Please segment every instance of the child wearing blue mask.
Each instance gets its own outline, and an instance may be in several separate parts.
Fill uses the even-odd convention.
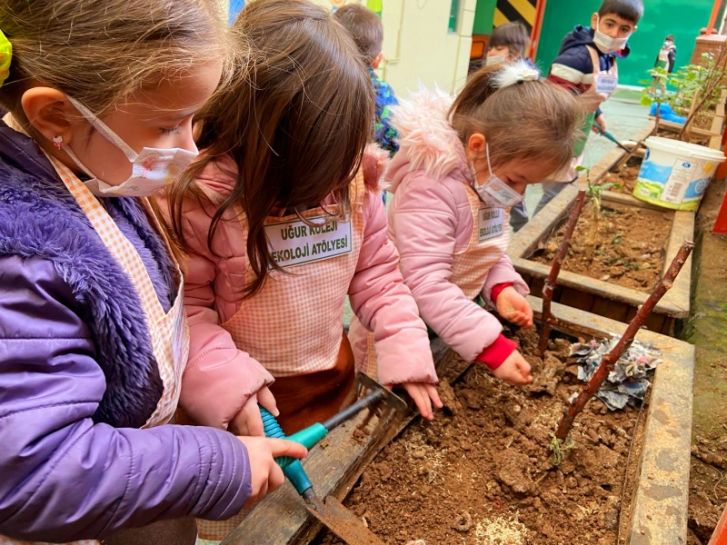
[[[147,543],[194,545],[196,537],[194,517],[225,519],[284,482],[275,455],[304,456],[305,449],[291,442],[257,437],[238,437],[223,430],[173,424],[190,340],[182,308],[183,280],[172,250],[146,198],[174,180],[196,155],[191,121],[219,85],[230,49],[226,30],[214,0],[33,0],[6,0],[0,4],[0,103],[9,111],[0,124],[0,476],[0,544],[83,541],[83,545]]]
[[[574,160],[570,168],[559,174],[563,179],[544,184],[544,194],[536,209],[535,214],[558,194],[565,186],[560,182],[575,178],[575,166],[580,164],[589,132],[597,125],[602,132],[607,128],[605,119],[599,105],[611,95],[618,83],[617,59],[626,58],[629,54],[628,39],[636,29],[639,21],[643,15],[644,8],[642,0],[603,0],[598,12],[592,15],[590,27],[577,26],[563,40],[559,54],[552,64],[548,80],[565,88],[577,95],[586,119],[583,129],[584,134],[573,150]]]

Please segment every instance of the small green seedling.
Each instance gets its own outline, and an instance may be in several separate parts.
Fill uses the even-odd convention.
[[[575,444],[570,435],[563,441],[559,440],[554,434],[550,433],[550,441],[551,461],[552,465],[556,467],[560,466],[567,456],[569,452],[575,448]]]

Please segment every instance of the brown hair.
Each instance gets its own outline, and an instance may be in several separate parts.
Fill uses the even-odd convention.
[[[229,84],[218,93],[199,116],[202,126],[199,142],[204,154],[171,190],[170,203],[173,229],[181,245],[186,246],[182,226],[182,210],[185,197],[199,190],[193,181],[207,165],[228,154],[237,166],[235,186],[213,216],[208,238],[210,249],[216,229],[227,210],[239,206],[245,216],[247,227],[246,251],[254,277],[243,289],[243,296],[248,297],[261,289],[270,269],[280,270],[272,258],[264,228],[266,218],[281,210],[298,213],[319,205],[330,195],[345,208],[349,205],[348,188],[360,166],[373,119],[373,92],[368,75],[352,40],[341,26],[333,20],[329,12],[305,0],[256,0],[244,9],[232,28],[245,39],[243,44],[250,52],[249,62],[238,66]]]
[[[496,90],[493,77],[503,67],[499,66],[487,66],[474,73],[455,100],[450,110],[451,122],[464,144],[474,132],[481,132],[486,136],[493,166],[525,158],[553,162],[556,170],[566,165],[571,160],[573,148],[580,133],[579,129],[582,119],[576,99],[567,91],[547,81],[521,81]]]
[[[217,0],[25,0],[4,0],[0,5],[0,27],[12,44],[13,51],[9,77],[0,90],[0,102],[22,121],[26,118],[19,103],[23,93],[37,83],[55,88],[78,100],[99,115],[115,103],[141,88],[154,85],[165,79],[204,63],[227,57],[226,30]]]
[[[492,33],[488,45],[488,50],[494,47],[507,47],[513,60],[520,58],[525,57],[530,38],[526,28],[521,22],[517,21],[503,24],[495,28]]]
[[[343,25],[353,38],[360,52],[364,58],[364,62],[370,65],[381,51],[383,42],[383,26],[379,17],[373,12],[362,5],[354,4],[347,4],[338,9],[334,15],[335,19]]]
[[[610,14],[615,14],[625,19],[637,24],[643,15],[644,11],[643,0],[603,0],[603,1],[598,11],[599,16],[603,17]]]

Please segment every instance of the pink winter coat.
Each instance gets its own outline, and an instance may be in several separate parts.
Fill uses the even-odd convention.
[[[191,330],[190,356],[183,379],[180,404],[197,423],[225,428],[250,396],[274,380],[262,364],[234,344],[232,336],[221,326],[241,308],[240,281],[249,265],[240,221],[231,210],[219,225],[213,241],[214,253],[206,243],[214,209],[230,192],[235,182],[236,164],[228,157],[209,166],[196,182],[207,198],[202,202],[192,196],[185,204],[183,222],[187,243],[191,246],[185,280],[185,304]],[[364,236],[355,272],[348,285],[339,288],[349,295],[354,314],[374,333],[381,364],[380,382],[388,384],[408,382],[437,383],[426,327],[419,317],[416,305],[399,272],[397,251],[387,236],[385,214],[379,191],[368,190],[364,207]],[[368,174],[367,187],[376,186],[375,178]],[[285,324],[285,315],[280,315],[280,323]]]
[[[394,109],[394,123],[400,135],[401,148],[387,169],[385,179],[393,196],[389,213],[389,233],[400,254],[400,267],[406,283],[412,291],[423,319],[443,340],[467,361],[472,361],[500,335],[502,327],[497,318],[468,298],[459,287],[450,281],[454,254],[467,248],[473,228],[473,217],[465,187],[473,181],[460,138],[448,122],[447,114],[452,98],[440,92],[421,91]],[[493,287],[501,283],[513,283],[516,290],[523,295],[529,293],[528,287],[513,267],[507,255],[503,253],[487,275],[481,293],[486,302],[491,303],[490,294]]]

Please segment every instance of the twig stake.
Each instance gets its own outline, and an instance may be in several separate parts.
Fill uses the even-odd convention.
[[[586,197],[586,190],[581,188],[578,192],[575,202],[564,231],[563,238],[556,254],[553,260],[549,274],[544,284],[542,292],[542,319],[541,334],[538,347],[538,352],[542,356],[546,349],[550,333],[552,318],[551,307],[551,303],[558,276],[563,262],[567,253],[574,230],[585,203]]]
[[[640,307],[615,346],[609,353],[604,356],[598,368],[573,403],[568,406],[560,422],[555,435],[558,440],[564,441],[569,433],[575,418],[583,409],[586,403],[593,397],[620,357],[631,345],[636,335],[656,305],[663,296],[672,286],[674,281],[693,249],[695,243],[685,240],[664,276],[644,304]]]

